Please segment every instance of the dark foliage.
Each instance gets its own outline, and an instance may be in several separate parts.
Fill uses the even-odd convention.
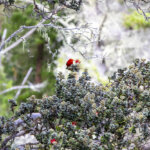
[[[40,99],[36,99],[35,96],[31,96],[26,103],[22,103],[11,118],[7,118],[1,117],[0,122],[0,134],[1,140],[0,144],[2,150],[9,149],[13,149],[12,144],[15,138],[29,133],[35,137],[37,141],[36,143],[32,143],[21,145],[24,149],[28,145],[30,150],[36,148],[42,150],[52,149],[59,150],[69,149],[76,150],[92,150],[104,150],[141,149],[150,138],[150,63],[143,60],[136,59],[133,65],[129,66],[129,68],[119,69],[110,79],[109,85],[105,86],[100,84],[96,85],[90,82],[90,77],[87,72],[88,71],[83,72],[82,76],[78,78],[78,72],[71,72],[66,80],[64,76],[61,72],[57,78],[56,91],[56,95],[51,96]],[[10,99],[11,108],[17,105]],[[17,144],[16,147],[20,148]],[[72,67],[78,67],[73,65]]]

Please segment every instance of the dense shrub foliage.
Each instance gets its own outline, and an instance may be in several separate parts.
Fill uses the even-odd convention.
[[[150,22],[146,20],[145,19],[142,14],[140,14],[136,11],[132,12],[131,14],[127,15],[126,14],[124,18],[124,22],[123,22],[125,27],[129,29],[136,29],[138,30],[142,28],[146,29],[144,28],[149,28],[150,26]],[[148,13],[145,14],[148,16],[150,16],[150,14]]]
[[[24,145],[20,145],[24,148],[28,146],[28,149],[34,149],[47,150],[52,149],[57,150],[61,149],[62,150],[68,149],[73,150],[105,150],[140,149],[150,138],[150,63],[143,60],[136,59],[132,65],[127,68],[118,70],[110,79],[110,85],[104,86],[100,84],[96,85],[90,82],[90,77],[87,71],[83,72],[82,76],[78,77],[78,72],[71,72],[66,80],[62,73],[59,73],[57,77],[56,91],[55,95],[49,97],[45,96],[41,99],[36,99],[35,96],[31,96],[26,103],[21,103],[19,109],[15,110],[16,103],[12,100],[9,101],[11,109],[14,114],[11,118],[7,118],[1,117],[0,122],[0,132],[1,140],[0,145],[2,150],[9,149],[14,149],[11,147],[15,138],[28,133],[35,136],[37,142]],[[80,63],[69,65],[69,70],[78,70],[79,64]],[[19,148],[19,144],[15,146]]]
[[[10,94],[4,95],[0,95],[0,115],[5,115],[5,116],[9,114],[9,113],[10,112],[6,113],[7,107],[8,109],[8,99],[12,98],[15,93],[13,92],[8,93]],[[8,88],[12,87],[12,80],[8,80],[6,77],[6,74],[4,72],[2,67],[0,67],[0,91],[2,91]],[[6,111],[2,111],[3,110],[4,110]]]

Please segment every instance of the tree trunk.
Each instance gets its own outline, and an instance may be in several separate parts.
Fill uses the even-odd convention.
[[[44,53],[44,44],[40,44],[37,49],[38,52],[37,53],[36,69],[35,79],[35,83],[41,83],[42,82],[41,73],[42,69],[42,65]]]

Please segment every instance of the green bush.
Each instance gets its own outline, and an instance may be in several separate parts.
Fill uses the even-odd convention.
[[[36,99],[35,96],[31,96],[26,103],[21,103],[18,110],[16,110],[11,118],[7,118],[1,117],[0,125],[1,147],[2,150],[7,148],[10,149],[15,137],[23,134],[24,135],[28,133],[35,136],[37,143],[33,146],[31,143],[22,145],[22,147],[28,146],[29,150],[35,148],[42,150],[63,150],[67,149],[76,150],[108,150],[137,149],[141,149],[141,146],[145,144],[150,138],[150,63],[143,60],[136,59],[133,64],[128,68],[118,70],[110,79],[109,85],[104,86],[100,84],[96,85],[90,82],[90,77],[86,71],[78,78],[78,72],[71,72],[66,80],[61,72],[57,77],[56,92],[54,96],[44,97],[41,99]],[[67,67],[70,70],[78,70],[78,66],[74,65]],[[12,99],[10,102],[11,106],[11,110],[14,110],[16,104]]]
[[[141,15],[136,11],[132,12],[131,14],[127,15],[125,15],[123,22],[124,26],[129,29],[137,29],[137,30],[141,28],[145,28],[143,29],[148,28],[150,27],[150,22],[146,20],[145,19],[143,15]],[[146,14],[149,16],[149,13]]]
[[[14,92],[10,92],[5,95],[0,95],[0,116],[3,115],[3,116],[7,116],[9,115],[8,108],[9,107],[8,103],[8,99],[9,99],[13,98]],[[2,67],[0,67],[0,91],[3,91],[7,89],[12,87],[12,80],[9,80],[7,79]]]

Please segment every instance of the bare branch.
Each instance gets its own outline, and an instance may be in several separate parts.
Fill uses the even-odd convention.
[[[32,67],[30,68],[29,69],[24,79],[23,80],[22,84],[20,85],[23,86],[25,84],[29,77],[33,69]],[[21,89],[20,88],[17,92],[15,98],[14,96],[14,100],[16,100],[20,94],[21,93]]]
[[[150,141],[146,142],[148,143],[142,145],[141,148],[141,150],[150,150]]]
[[[4,29],[1,42],[0,46],[1,48],[1,45],[5,40],[7,33],[7,29]],[[1,66],[1,55],[0,57],[0,68]]]
[[[14,86],[1,92],[0,91],[0,95],[7,93],[14,90],[18,90],[19,88],[19,90],[24,89],[32,89],[34,91],[40,91],[38,90],[44,88],[47,84],[47,82],[42,82],[44,83],[41,83],[33,85],[28,85],[18,86]]]
[[[17,46],[18,45],[25,39],[29,37],[35,32],[37,28],[43,24],[46,20],[47,19],[43,19],[43,20],[36,25],[37,26],[23,26],[19,28],[21,29],[19,29],[12,34],[11,36],[6,39],[7,40],[3,42],[0,47],[0,55],[2,55],[6,53]],[[10,40],[24,29],[27,29],[25,28],[30,29],[32,30],[29,31],[23,36],[18,40],[8,47],[2,51],[2,50],[6,43],[10,41]],[[50,14],[48,16],[49,19],[53,17],[54,13],[55,14],[63,8],[64,7],[60,7],[54,11]]]
[[[107,14],[105,14],[101,24],[99,28],[99,32],[98,41],[98,45],[100,48],[101,44],[101,36],[104,25],[107,19]]]
[[[2,149],[0,150],[6,150],[5,147],[10,140],[16,137],[18,137],[26,134],[26,132],[24,131],[20,131],[19,133],[13,134],[9,136],[6,138],[5,139],[2,144]]]
[[[36,120],[42,117],[43,116],[39,113],[34,113],[26,115],[31,117],[31,119]],[[25,122],[20,118],[14,121],[15,126],[19,126],[21,124]]]

